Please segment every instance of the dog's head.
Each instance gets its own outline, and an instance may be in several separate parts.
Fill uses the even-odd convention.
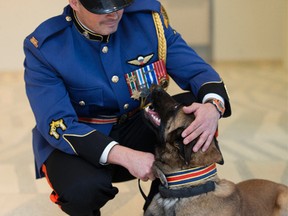
[[[222,163],[223,161],[222,155],[219,149],[216,139],[212,141],[207,151],[203,152],[201,150],[196,153],[192,150],[198,139],[194,140],[187,145],[183,144],[183,139],[181,135],[184,129],[190,125],[195,118],[193,114],[185,114],[183,111],[183,105],[174,100],[170,95],[159,86],[154,86],[151,91],[151,96],[152,106],[146,108],[144,113],[146,117],[155,130],[157,131],[162,144],[156,147],[156,159],[167,165],[172,169],[178,167],[185,168],[189,168],[208,165],[214,163]]]

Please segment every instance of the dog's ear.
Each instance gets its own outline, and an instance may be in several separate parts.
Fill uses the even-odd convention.
[[[217,149],[219,152],[221,156],[220,158],[222,158],[218,161],[217,162],[218,164],[223,165],[224,163],[224,159],[222,153],[218,144],[218,142],[215,136],[213,139],[213,140]]]
[[[208,149],[204,152],[200,150],[197,152],[193,154],[193,159],[191,163],[195,166],[202,166],[210,164],[215,163],[223,164],[224,162],[222,154],[219,148],[218,143],[215,137],[214,137]]]
[[[195,153],[193,152],[193,148],[195,144],[196,144],[198,139],[196,139],[192,141],[188,144],[183,144],[183,140],[182,139],[182,144],[180,148],[180,152],[184,159],[187,166],[190,162],[193,163],[198,159],[196,158],[200,155],[199,154],[203,154],[205,155],[204,159],[201,160],[206,161],[205,163],[209,164],[211,163],[215,163],[215,162],[221,165],[225,164],[224,163],[224,160],[221,152],[219,147],[217,139],[214,137],[211,143],[208,151],[204,153],[200,150],[199,151]],[[192,157],[193,154],[195,157],[194,159],[193,157],[193,161],[191,161]]]

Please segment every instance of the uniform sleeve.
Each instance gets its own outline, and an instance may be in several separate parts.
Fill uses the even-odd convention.
[[[111,138],[99,132],[85,124],[79,123],[78,118],[70,101],[69,95],[65,87],[65,84],[61,77],[57,72],[45,59],[36,45],[31,42],[31,38],[28,37],[24,43],[25,63],[24,61],[25,71],[24,77],[25,79],[25,86],[27,95],[36,120],[36,126],[41,135],[51,146],[69,154],[73,154],[81,156],[95,165],[99,165],[99,159],[106,146],[113,141]]]
[[[224,99],[226,111],[225,109],[224,117],[231,116],[231,110],[228,93],[227,92],[223,81],[217,72],[196,53],[183,39],[180,34],[173,29],[169,24],[166,12],[162,14],[162,18],[165,35],[167,43],[167,58],[166,62],[167,72],[171,77],[183,90],[187,90],[191,91],[196,96],[198,101],[201,102],[205,96],[210,93],[218,94]]]

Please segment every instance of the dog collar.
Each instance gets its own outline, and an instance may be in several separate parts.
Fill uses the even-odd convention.
[[[162,171],[158,170],[158,174],[163,186],[167,188],[172,188],[172,189],[176,187],[194,184],[201,181],[205,180],[217,174],[217,170],[215,162],[214,164],[202,167],[198,167],[190,169],[183,170],[172,173],[167,174],[159,173]]]

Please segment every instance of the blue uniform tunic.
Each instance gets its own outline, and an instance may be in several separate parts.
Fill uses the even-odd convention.
[[[117,31],[109,36],[103,36],[94,34],[78,23],[70,6],[65,7],[63,14],[52,18],[44,22],[31,34],[24,40],[25,63],[25,74],[26,92],[36,120],[36,126],[33,130],[33,146],[36,168],[36,178],[43,177],[41,170],[42,165],[54,149],[58,149],[69,154],[79,155],[99,167],[99,159],[106,146],[113,140],[108,136],[114,124],[92,124],[80,122],[79,117],[97,118],[102,116],[111,115],[119,116],[137,108],[140,102],[132,98],[124,75],[143,66],[131,64],[131,61],[136,60],[142,57],[150,56],[148,64],[158,61],[158,40],[154,22],[152,16],[152,12],[158,12],[163,23],[165,36],[167,44],[167,57],[166,66],[168,74],[183,89],[192,91],[199,101],[208,93],[215,93],[225,98],[226,112],[224,116],[230,115],[230,109],[229,100],[222,81],[218,74],[193,51],[184,41],[179,34],[168,25],[161,11],[161,4],[155,0],[136,0],[133,4],[125,9]]]

